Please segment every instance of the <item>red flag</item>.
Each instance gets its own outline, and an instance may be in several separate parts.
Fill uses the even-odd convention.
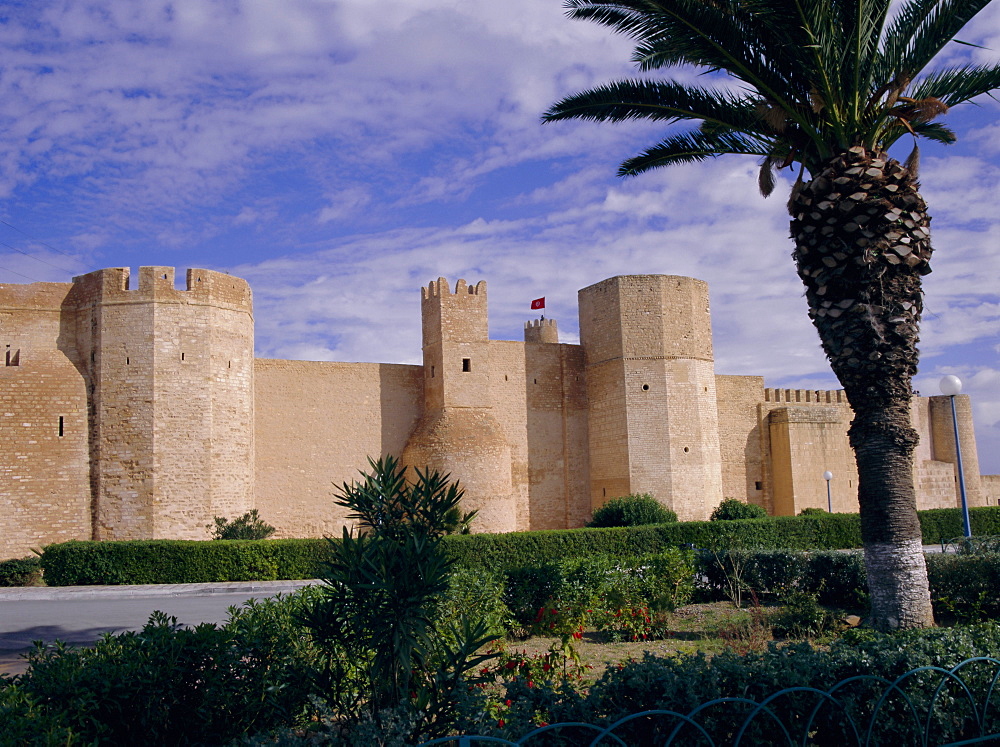
[[[532,300],[530,308],[533,310],[545,309],[545,296],[537,299]]]

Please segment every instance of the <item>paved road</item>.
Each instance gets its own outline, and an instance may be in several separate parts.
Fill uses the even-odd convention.
[[[89,645],[106,633],[141,629],[153,611],[159,610],[176,617],[179,623],[189,625],[205,622],[225,622],[229,606],[238,606],[250,598],[266,598],[279,593],[288,593],[310,582],[274,582],[98,587],[26,588],[0,589],[0,673],[22,673],[26,665],[21,655],[36,640],[50,641],[59,640],[78,645]]]

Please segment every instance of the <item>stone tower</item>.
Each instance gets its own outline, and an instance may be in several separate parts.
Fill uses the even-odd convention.
[[[492,412],[486,284],[483,280],[473,286],[459,279],[453,294],[446,279],[440,278],[422,289],[422,320],[424,395],[424,411],[403,451],[402,462],[411,467],[428,468],[448,473],[464,487],[463,511],[479,510],[479,514],[472,527],[478,532],[508,532],[517,529],[516,503],[513,492],[511,465],[511,448]]]
[[[658,275],[617,276],[579,291],[581,343],[585,352],[588,399],[592,505],[596,508],[610,498],[634,493],[650,493],[684,520],[703,520],[722,499],[721,462],[714,364],[707,283],[690,278]]]
[[[175,290],[173,267],[141,267],[138,288],[130,287],[128,268],[105,269],[75,278],[66,302],[75,309],[76,338],[88,394],[88,406],[93,534],[95,539],[173,538],[202,539],[214,515],[232,517],[253,507],[254,464],[253,439],[253,324],[250,288],[244,280],[208,270],[188,269],[186,290]]]

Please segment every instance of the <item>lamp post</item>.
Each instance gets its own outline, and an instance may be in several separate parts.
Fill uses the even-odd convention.
[[[833,473],[828,470],[823,473],[823,478],[826,482],[827,497],[828,503],[828,513],[832,513],[831,481],[833,477]]]
[[[940,381],[940,388],[943,394],[950,398],[956,453],[956,462],[962,511],[964,536],[968,538],[972,536],[965,483],[955,398],[962,390],[962,382],[956,375],[946,375]]]

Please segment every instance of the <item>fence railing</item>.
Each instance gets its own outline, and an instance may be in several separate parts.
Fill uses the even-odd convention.
[[[941,540],[942,552],[946,553],[973,554],[1000,553],[1000,536],[992,535],[983,535],[981,536],[948,538]]]
[[[669,710],[651,710],[633,714],[606,725],[570,722],[541,726],[515,739],[492,736],[450,736],[426,742],[421,746],[477,747],[481,745],[507,745],[511,747],[538,747],[545,745],[620,747],[730,747],[766,745],[829,745],[833,747],[873,747],[884,744],[893,747],[955,747],[978,744],[1000,744],[1000,713],[997,708],[1000,660],[990,657],[975,657],[948,669],[931,665],[914,669],[891,681],[876,675],[862,675],[846,679],[825,690],[809,687],[791,687],[780,690],[759,702],[745,698],[721,698],[707,702],[684,714]]]

